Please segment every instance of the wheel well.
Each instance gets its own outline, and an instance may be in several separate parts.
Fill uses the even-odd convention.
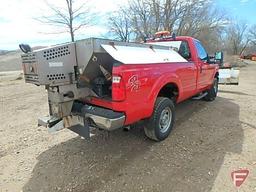
[[[169,83],[167,84],[163,87],[161,89],[158,94],[158,97],[165,97],[169,98],[175,102],[176,102],[178,95],[179,91],[177,85],[173,83]]]

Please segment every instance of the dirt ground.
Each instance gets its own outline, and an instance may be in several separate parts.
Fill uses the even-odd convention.
[[[48,113],[46,91],[41,87],[25,84],[23,80],[19,80],[16,73],[6,75],[0,74],[0,191],[18,192],[22,191],[26,192],[79,191],[87,192],[94,191],[152,191],[156,192],[185,191],[213,191],[220,192],[238,191],[231,180],[231,172],[240,168],[247,168],[250,172],[247,179],[239,190],[249,192],[256,191],[256,83],[256,63],[252,63],[241,70],[240,86],[220,86],[219,96],[214,102],[194,101],[189,100],[177,106],[177,119],[175,127],[171,134],[165,141],[158,143],[149,140],[145,137],[140,125],[126,133],[122,129],[109,133],[100,131],[89,140],[84,140],[68,130],[64,130],[52,135],[48,133],[45,128],[37,127],[37,118]]]

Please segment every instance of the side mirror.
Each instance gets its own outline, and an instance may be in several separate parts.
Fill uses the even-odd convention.
[[[215,56],[209,56],[208,58],[209,62],[208,60],[209,64],[215,64],[216,63]]]
[[[224,57],[224,56],[223,52],[219,51],[220,52],[216,52],[215,55],[215,59],[216,63],[220,65],[221,67],[223,65]]]

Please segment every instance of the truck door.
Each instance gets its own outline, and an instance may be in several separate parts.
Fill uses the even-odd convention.
[[[186,70],[181,70],[177,72],[182,78],[181,77],[181,82],[183,89],[185,99],[186,98],[194,94],[196,90],[196,83],[197,70],[195,62],[193,62],[191,57],[191,53],[188,42],[186,41],[182,41],[181,40],[180,45],[178,52],[181,56],[187,60],[188,62],[183,65],[186,65]]]
[[[195,44],[197,52],[198,58],[196,62],[197,62],[198,70],[198,75],[197,86],[199,90],[202,89],[203,89],[209,85],[212,84],[212,79],[215,68],[215,67],[206,62],[208,62],[208,55],[201,43],[199,41],[195,40]]]

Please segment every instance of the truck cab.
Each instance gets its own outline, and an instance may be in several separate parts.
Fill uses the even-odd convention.
[[[159,38],[155,40],[151,40],[147,41],[147,43],[172,47],[175,50],[193,66],[192,66],[194,73],[192,76],[193,79],[197,79],[195,85],[192,89],[194,88],[196,92],[198,92],[202,91],[212,84],[212,80],[217,71],[218,67],[218,65],[210,63],[208,54],[203,46],[200,41],[191,37],[185,36],[181,36],[179,37],[175,37]],[[192,80],[187,84],[191,84]]]

